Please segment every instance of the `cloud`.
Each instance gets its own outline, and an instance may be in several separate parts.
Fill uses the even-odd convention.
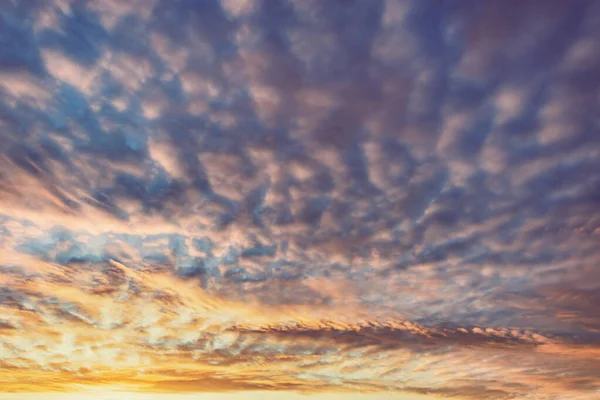
[[[68,390],[78,384],[129,383],[142,391],[291,390],[304,392],[385,391],[467,398],[593,398],[598,388],[598,271],[600,148],[596,111],[599,102],[598,5],[585,1],[515,2],[355,1],[343,3],[238,1],[115,2],[91,1],[9,4],[0,17],[0,111],[0,371],[7,391]]]

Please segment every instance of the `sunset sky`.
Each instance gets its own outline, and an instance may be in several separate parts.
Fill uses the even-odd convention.
[[[574,0],[52,0],[0,0],[0,400],[112,400],[273,400],[277,399],[352,400],[598,400],[600,394],[600,1]]]

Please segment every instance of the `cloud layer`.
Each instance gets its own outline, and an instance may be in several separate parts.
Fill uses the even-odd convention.
[[[600,106],[600,9],[594,1],[272,1],[246,0],[199,1],[90,1],[8,2],[0,8],[0,387],[5,391],[68,391],[77,386],[120,382],[151,393],[235,390],[291,390],[305,392],[387,391],[466,399],[594,399],[600,389],[600,121],[596,113]]]

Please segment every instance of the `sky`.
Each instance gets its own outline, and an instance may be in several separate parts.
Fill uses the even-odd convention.
[[[37,398],[96,399],[316,399],[592,400],[600,398],[600,32],[600,2],[591,0],[147,0],[29,1],[0,1],[0,400]]]

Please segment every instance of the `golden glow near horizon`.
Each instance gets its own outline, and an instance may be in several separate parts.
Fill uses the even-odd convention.
[[[301,400],[427,400],[432,398],[431,396],[409,395],[397,393],[383,394],[350,394],[346,393],[342,394],[299,394],[291,392],[269,392],[217,393],[171,394],[164,393],[160,394],[139,393],[117,390],[110,390],[98,389],[98,390],[76,393],[62,393],[58,394],[44,393],[42,397],[46,400],[100,400],[230,400]],[[42,395],[38,393],[21,393],[19,394],[0,394],[0,400],[30,400],[38,397]]]
[[[11,279],[11,290],[29,294],[29,299],[20,310],[0,304],[3,316],[20,329],[4,329],[0,344],[2,364],[12,368],[12,373],[0,375],[3,390],[11,392],[72,392],[74,388],[95,388],[94,395],[114,396],[106,391],[111,388],[134,393],[133,398],[149,394],[250,391],[265,387],[281,391],[298,389],[304,394],[314,393],[317,398],[332,396],[331,391],[350,393],[371,389],[369,395],[386,397],[380,392],[396,392],[395,385],[401,383],[399,396],[415,397],[411,391],[434,396],[447,393],[436,388],[440,381],[456,380],[455,394],[469,396],[473,393],[460,387],[460,379],[469,379],[472,363],[478,363],[478,374],[496,376],[499,367],[503,376],[525,384],[545,386],[538,391],[551,394],[562,389],[560,384],[551,385],[542,378],[521,375],[521,368],[542,367],[538,360],[564,358],[565,362],[585,361],[599,350],[592,346],[578,347],[527,330],[469,327],[454,329],[428,327],[391,315],[368,319],[365,310],[340,306],[268,306],[234,301],[208,294],[189,281],[172,275],[150,272],[110,260],[102,270],[65,269],[58,265],[40,262],[28,264],[37,276],[24,279]],[[464,348],[448,351],[445,343],[465,344]],[[416,351],[421,345],[433,351]]]

